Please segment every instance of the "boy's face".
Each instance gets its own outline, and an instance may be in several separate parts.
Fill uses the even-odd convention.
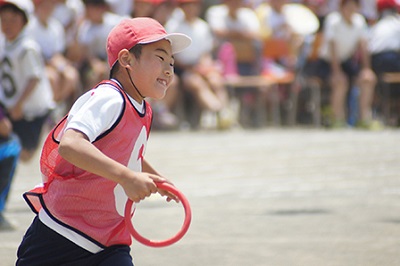
[[[87,4],[85,7],[85,15],[88,20],[95,24],[101,24],[102,22],[104,13],[108,10],[107,9],[106,5],[98,4]]]
[[[51,17],[56,6],[56,1],[52,0],[40,0],[36,7],[36,13],[38,13],[43,17],[47,18]]]
[[[174,59],[172,55],[172,50],[170,42],[166,40],[161,40],[156,42],[144,45],[139,59],[136,59],[132,54],[133,60],[133,64],[131,69],[132,77],[136,86],[137,86],[142,95],[156,99],[162,99],[164,96],[173,79],[174,73],[173,65],[174,63]]]
[[[357,1],[347,1],[346,4],[345,2],[341,8],[342,12],[346,17],[350,17],[355,13],[358,11],[359,7]]]
[[[134,12],[134,16],[137,17],[150,17],[153,13],[155,8],[154,7],[152,3],[144,1],[138,1],[136,2],[135,3]]]
[[[3,32],[5,36],[8,41],[12,41],[17,37],[24,27],[25,25],[25,21],[24,17],[21,13],[17,12],[13,12],[12,10],[6,8],[0,12],[0,19],[2,32]]]
[[[201,2],[199,1],[195,1],[197,2],[189,2],[181,4],[180,7],[182,9],[186,16],[186,18],[194,18],[199,16],[201,12]]]

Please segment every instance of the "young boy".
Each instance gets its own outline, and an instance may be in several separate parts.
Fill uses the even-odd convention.
[[[54,106],[52,90],[48,79],[46,75],[44,62],[41,53],[39,45],[27,35],[26,28],[30,15],[33,11],[33,3],[29,0],[7,0],[0,2],[0,10],[1,28],[5,38],[5,48],[1,50],[0,65],[0,77],[1,81],[0,102],[4,105],[12,123],[14,131],[20,139],[22,147],[21,156],[21,161],[27,161],[31,159],[38,146],[43,126],[51,110]]]
[[[168,197],[167,200],[177,200],[176,196],[157,189],[155,181],[168,181],[157,173],[143,157],[151,125],[152,113],[150,105],[144,100],[145,96],[161,100],[173,79],[173,55],[190,45],[190,38],[182,34],[167,34],[162,25],[150,18],[123,19],[110,33],[107,42],[108,63],[110,68],[110,80],[103,81],[95,88],[82,95],[75,103],[68,114],[50,133],[44,144],[41,159],[41,169],[43,176],[43,186],[34,189],[24,195],[32,210],[38,214],[23,239],[18,251],[17,265],[133,265],[130,253],[131,236],[124,222],[124,207],[128,197],[136,203],[155,192]]]
[[[12,226],[6,219],[3,215],[10,189],[11,185],[13,179],[21,148],[18,139],[12,132],[12,126],[10,121],[5,115],[4,109],[0,105],[0,231],[5,230],[11,230]]]

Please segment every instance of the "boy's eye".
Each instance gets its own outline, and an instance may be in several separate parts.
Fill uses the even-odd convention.
[[[164,62],[164,58],[162,56],[158,56],[162,62],[163,60]]]

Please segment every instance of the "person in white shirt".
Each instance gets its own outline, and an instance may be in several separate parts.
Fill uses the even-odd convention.
[[[192,45],[182,52],[175,56],[175,71],[180,78],[183,89],[187,91],[193,96],[195,101],[200,107],[202,111],[208,111],[217,114],[217,125],[221,130],[231,126],[231,119],[228,115],[228,109],[229,101],[227,89],[225,88],[221,69],[218,67],[213,55],[214,43],[215,45],[214,37],[207,22],[200,18],[202,4],[202,0],[178,0],[178,5],[184,14],[184,18],[171,18],[166,25],[167,32],[181,32],[192,38]]]
[[[21,161],[29,161],[33,156],[38,147],[40,141],[42,130],[49,115],[54,107],[53,96],[51,86],[45,71],[45,66],[40,47],[27,33],[27,27],[26,26],[33,11],[33,3],[29,0],[8,0],[0,3],[0,10],[1,28],[5,38],[5,45],[0,57],[0,80],[1,84],[0,95],[0,102],[4,106],[11,121],[15,132],[19,138],[22,146],[21,157]]]
[[[79,65],[82,80],[83,90],[84,91],[88,88],[92,87],[100,81],[108,78],[107,56],[105,48],[108,34],[114,26],[115,26],[126,17],[118,15],[109,11],[109,7],[106,0],[84,0],[85,8],[85,17],[79,26],[77,34],[77,40],[80,54]]]
[[[378,76],[383,72],[395,72],[400,71],[400,16],[398,12],[400,9],[400,4],[393,0],[378,0],[377,3],[380,17],[376,24],[371,27],[369,41],[369,50],[372,56],[371,60],[372,67]]]
[[[260,73],[260,63],[259,61],[261,49],[260,32],[260,25],[259,20],[254,10],[244,6],[244,0],[225,0],[222,4],[210,6],[206,11],[205,16],[206,21],[209,23],[213,33],[217,38],[218,42],[222,43],[227,41],[233,44],[235,48],[239,74],[244,75],[256,75]]]
[[[77,97],[79,85],[79,73],[75,67],[64,55],[66,48],[65,30],[62,24],[52,16],[55,6],[55,2],[52,0],[35,0],[35,13],[28,25],[28,32],[40,46],[46,65],[46,72],[52,85],[54,101],[58,103],[69,101],[68,108],[75,99]]]
[[[376,82],[376,76],[372,70],[370,64],[370,55],[367,46],[367,39],[368,27],[365,19],[361,14],[357,13],[359,6],[357,0],[340,0],[340,12],[333,12],[328,15],[325,20],[323,32],[323,41],[319,53],[319,61],[316,75],[323,81],[328,79],[331,91],[330,100],[330,105],[333,115],[333,121],[332,126],[337,127],[342,127],[346,126],[347,114],[346,101],[349,89],[353,86],[358,86],[360,92],[359,101],[359,119],[358,124],[363,127],[369,127],[374,122],[372,118],[372,104]]]

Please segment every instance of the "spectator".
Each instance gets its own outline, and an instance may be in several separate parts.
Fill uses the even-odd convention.
[[[224,68],[232,69],[233,73],[236,68],[239,75],[246,76],[259,75],[261,72],[261,49],[260,24],[257,16],[254,10],[245,6],[244,0],[224,0],[222,4],[212,5],[205,11],[205,18],[211,28],[212,32],[216,38],[218,54],[224,55],[224,58],[236,58],[236,67],[231,67],[228,60],[227,64],[223,63]],[[242,126],[248,127],[258,126],[256,105],[255,106],[256,97],[262,97],[256,88],[247,87],[239,89],[234,92],[238,94],[240,108],[239,119]],[[234,52],[229,56],[225,55],[232,50]],[[221,58],[221,63],[226,61]]]
[[[159,4],[154,1],[156,0],[131,0],[135,3],[134,4],[131,14],[131,17],[135,18],[136,17],[152,17],[155,7]]]
[[[372,26],[370,31],[369,48],[372,55],[371,61],[373,69],[378,76],[383,72],[396,72],[400,71],[400,17],[398,13],[400,6],[395,0],[377,0],[377,5],[380,16],[376,24]]]
[[[342,127],[346,125],[346,100],[349,90],[353,86],[357,86],[360,92],[359,101],[359,113],[360,119],[358,124],[365,128],[372,128],[376,123],[372,119],[372,103],[376,81],[376,77],[370,66],[370,55],[367,48],[367,33],[368,27],[364,17],[357,12],[359,6],[357,0],[340,0],[340,11],[331,13],[326,17],[323,32],[323,40],[319,54],[320,59],[318,63],[317,71],[317,76],[322,80],[329,80],[331,92],[330,99],[330,105],[332,109],[333,117],[332,127]]]
[[[123,16],[129,16],[131,13],[135,5],[136,1],[134,0],[106,0],[110,7],[111,12]]]
[[[397,102],[400,95],[399,90],[400,88],[398,83],[390,83],[385,86],[382,80],[382,74],[386,72],[400,72],[400,17],[398,13],[400,9],[400,4],[393,0],[377,0],[377,6],[379,14],[380,15],[377,23],[372,26],[370,31],[369,48],[372,56],[371,61],[372,68],[378,77],[378,80],[382,86],[378,86],[377,89],[378,99],[383,99],[378,102],[378,110],[383,112],[387,124],[392,125],[398,125],[398,117],[396,117],[397,112],[392,112],[392,115],[389,114],[391,108],[391,104],[385,100],[392,101],[393,98]]]
[[[359,13],[364,16],[364,17],[367,21],[368,24],[372,24],[376,21],[377,17],[376,2],[376,0],[359,0]],[[330,9],[330,11],[338,11],[340,8],[340,1],[334,0],[328,0]]]
[[[6,40],[4,52],[1,58],[0,65],[2,91],[0,91],[0,101],[5,107],[12,122],[14,131],[18,136],[22,145],[21,158],[22,162],[31,159],[39,144],[41,135],[42,129],[50,113],[54,106],[52,89],[45,71],[45,65],[39,45],[31,38],[26,34],[26,28],[29,18],[33,11],[33,3],[29,0],[9,0],[1,2],[0,9],[1,28],[4,34]]]
[[[82,0],[55,0],[55,5],[52,17],[58,20],[63,26],[65,30],[67,46],[74,40],[76,33],[77,27],[80,21],[84,16],[85,7]]]
[[[283,68],[281,72],[288,71],[294,71],[297,60],[297,53],[301,44],[299,36],[294,32],[288,23],[283,12],[284,5],[288,3],[288,0],[268,0],[268,4],[260,5],[256,11],[259,16],[264,45],[263,60],[264,58],[263,67],[263,73],[268,74],[271,72],[272,75],[276,75],[280,73],[273,73],[275,68]]]
[[[360,13],[366,18],[368,25],[373,25],[376,21],[378,18],[378,14],[376,4],[376,0],[360,0]]]
[[[232,123],[231,113],[229,109],[229,100],[228,93],[224,84],[222,73],[220,68],[217,64],[213,57],[214,42],[214,38],[208,23],[199,17],[202,9],[202,0],[178,0],[178,4],[184,15],[184,19],[176,18],[169,21],[166,26],[167,31],[172,32],[181,32],[192,38],[193,42],[189,48],[175,56],[175,70],[181,81],[183,89],[188,91],[194,97],[196,102],[200,107],[202,111],[209,111],[217,114],[217,124],[218,128],[223,129],[230,127]]]
[[[8,196],[14,175],[21,148],[18,140],[17,136],[12,133],[12,125],[10,120],[6,116],[4,110],[0,105],[0,231],[4,230],[8,230],[12,229],[12,226],[6,219],[3,215],[5,209]]]
[[[82,84],[84,89],[92,87],[100,81],[108,78],[107,54],[105,49],[107,36],[111,29],[121,21],[124,17],[116,14],[109,11],[109,7],[106,0],[84,0],[85,10],[85,16],[78,29],[77,38],[78,46],[80,47],[79,52],[80,52],[78,66],[81,74]]]
[[[306,36],[300,53],[302,58],[299,60],[304,60],[304,63],[302,71],[305,76],[312,75],[314,74],[318,66],[319,50],[321,46],[323,35],[324,22],[327,15],[328,5],[329,0],[305,0],[304,3],[316,16],[319,22],[319,27],[317,31],[313,34]],[[322,81],[318,81],[318,83],[322,83]]]
[[[55,2],[52,0],[35,0],[35,14],[28,25],[28,31],[32,37],[40,46],[46,65],[46,72],[52,85],[54,101],[57,103],[67,103],[67,107],[68,109],[77,96],[78,95],[79,81],[79,73],[75,67],[64,55],[66,47],[65,36],[65,30],[62,24],[52,16],[55,6]],[[61,114],[63,116],[67,109]]]
[[[155,3],[156,7],[153,12],[152,17],[153,18],[155,19],[163,25],[165,25],[170,18],[172,17],[183,18],[183,16],[176,7],[176,3],[179,3],[179,0],[153,0],[154,4]]]
[[[235,49],[238,66],[239,75],[256,75],[260,73],[260,66],[259,62],[260,54],[260,24],[256,14],[253,10],[244,6],[243,0],[224,0],[222,4],[210,6],[206,12],[205,17],[217,39],[218,43],[228,42],[232,43]]]

